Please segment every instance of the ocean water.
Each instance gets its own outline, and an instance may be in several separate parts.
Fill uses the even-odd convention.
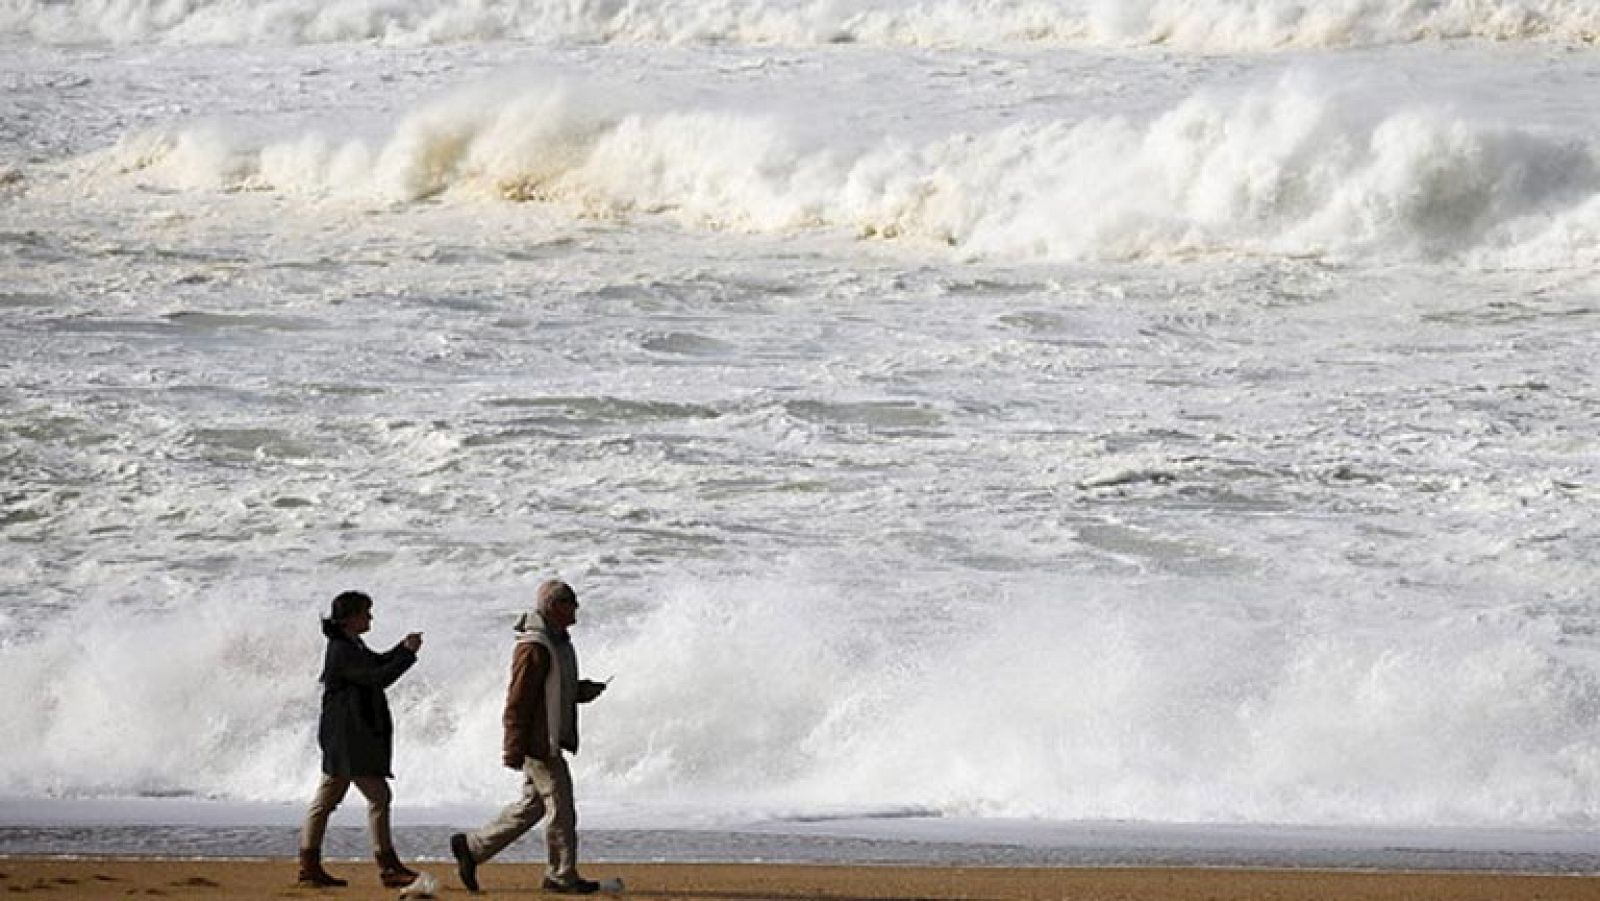
[[[1593,359],[1600,346],[1600,5],[1579,0],[1062,2],[625,2],[0,0],[0,794],[20,806],[158,798],[295,809],[314,782],[319,614],[336,591],[360,587],[377,597],[374,645],[424,630],[422,662],[393,688],[400,807],[489,809],[513,791],[497,751],[511,624],[547,575],[572,580],[584,601],[577,633],[587,675],[616,680],[586,715],[576,772],[585,814],[615,829],[869,822],[904,838],[925,823],[1056,823],[1589,833],[1600,828],[1600,461]]]

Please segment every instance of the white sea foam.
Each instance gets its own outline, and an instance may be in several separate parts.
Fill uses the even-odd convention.
[[[1132,597],[1114,585],[1032,586],[993,604],[935,603],[911,620],[884,607],[881,627],[862,628],[876,615],[838,586],[741,581],[669,589],[642,619],[591,623],[583,647],[590,676],[618,675],[606,697],[585,713],[586,749],[577,759],[586,792],[636,803],[740,797],[734,812],[836,810],[865,802],[963,816],[1358,822],[1442,825],[1587,824],[1600,763],[1587,736],[1600,688],[1592,672],[1559,656],[1554,635],[1513,617],[1443,619],[1418,631],[1380,618],[1326,629],[1315,604],[1265,607],[1197,595]],[[9,734],[0,791],[17,795],[119,796],[181,792],[241,800],[299,802],[316,768],[314,675],[322,648],[313,619],[270,604],[195,604],[134,616],[85,607],[34,641],[5,649],[8,686],[0,716]],[[495,803],[506,788],[497,777],[498,709],[510,632],[444,628],[431,635],[419,665],[390,692],[400,727],[396,766],[409,804]],[[378,611],[395,634],[431,614],[398,599]]]
[[[1437,2],[1388,2],[1384,0],[1342,0],[1313,4],[1259,0],[1190,3],[1179,0],[1104,0],[1092,4],[1091,15],[1098,34],[1122,36],[1131,42],[1168,44],[1183,48],[1221,52],[1291,46],[1326,47],[1391,43],[1440,38],[1482,37],[1510,40],[1547,36],[1568,40],[1593,41],[1600,30],[1600,6],[1583,0],[1531,3],[1452,0]]]
[[[550,3],[543,0],[384,0],[380,2],[281,0],[259,4],[207,0],[179,3],[133,0],[125,2],[7,0],[0,8],[0,30],[46,42],[305,43],[369,40],[406,44],[512,39],[801,44],[840,42],[942,46],[979,46],[1000,43],[1066,42],[1110,46],[1157,44],[1211,52],[1383,44],[1446,38],[1538,39],[1592,42],[1600,31],[1600,8],[1591,0],[1415,2],[1411,0],[1342,0],[1312,5],[1284,0],[1133,0],[901,2],[886,0],[765,0],[755,3],[648,0],[641,2]]]
[[[753,710],[719,692],[725,676],[691,663],[697,643],[674,643],[685,658],[663,674],[705,700],[688,717],[652,730],[638,753],[661,764],[657,778],[673,780],[686,770],[746,792],[793,778],[809,800],[841,804],[864,797],[966,815],[1208,820],[1246,811],[1245,818],[1280,822],[1308,809],[1330,812],[1335,821],[1483,822],[1559,821],[1581,810],[1600,765],[1582,735],[1599,686],[1582,670],[1551,657],[1546,638],[1461,622],[1406,636],[1342,629],[1339,636],[1318,635],[1313,621],[1218,618],[1215,604],[1085,597],[1081,587],[1069,596],[1010,597],[1004,606],[924,643],[912,628],[889,634],[820,636],[814,646],[792,647],[795,629],[747,630],[750,605],[726,628],[697,629],[700,639],[730,657],[737,672],[771,674],[780,684],[752,686],[754,698],[782,698],[798,689],[798,703]],[[691,600],[687,609],[665,608],[663,615],[713,623]],[[739,739],[781,729],[747,746]]]
[[[917,147],[890,136],[856,154],[802,146],[776,117],[713,111],[625,112],[577,99],[567,89],[473,89],[409,114],[381,146],[309,135],[248,150],[211,128],[132,134],[106,155],[100,165],[171,187],[259,190],[405,203],[440,195],[558,203],[590,217],[666,214],[691,227],[768,233],[827,226],[869,236],[950,245],[962,258],[1080,260],[1227,254],[1344,255],[1425,259],[1537,243],[1544,251],[1514,250],[1503,259],[1546,259],[1566,241],[1583,262],[1585,223],[1600,183],[1600,157],[1587,139],[1473,120],[1444,108],[1405,108],[1381,114],[1292,76],[1271,89],[1229,96],[1205,91],[1145,123],[1116,118],[1020,124],[981,134],[958,134]]]

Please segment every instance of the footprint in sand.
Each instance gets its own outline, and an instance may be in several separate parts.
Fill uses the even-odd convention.
[[[195,876],[181,881],[169,883],[169,885],[176,887],[209,887],[213,888],[220,887],[220,883],[214,881],[203,877]]]

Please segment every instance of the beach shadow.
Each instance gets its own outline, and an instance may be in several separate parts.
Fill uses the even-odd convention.
[[[51,879],[41,877],[35,879],[31,885],[11,885],[6,888],[7,893],[24,894],[35,892],[53,892],[64,886],[73,886],[78,884],[78,880],[67,877],[58,877]]]

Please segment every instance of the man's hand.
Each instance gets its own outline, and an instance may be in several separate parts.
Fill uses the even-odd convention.
[[[414,653],[420,650],[423,643],[423,635],[419,632],[414,632],[406,635],[402,642],[404,646]]]

